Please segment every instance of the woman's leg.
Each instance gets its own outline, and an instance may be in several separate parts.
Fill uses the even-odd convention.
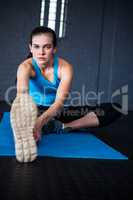
[[[69,128],[76,129],[92,127],[100,127],[105,126],[113,122],[118,119],[121,115],[121,113],[114,108],[113,105],[118,106],[116,107],[120,108],[120,105],[118,104],[105,103],[101,103],[103,104],[94,107],[86,106],[76,107],[72,107],[72,106],[63,110],[60,116],[56,116],[58,117],[56,118],[64,123],[64,128],[71,127]]]
[[[99,120],[97,116],[94,112],[91,112],[82,117],[78,119],[68,123],[64,123],[64,128],[68,128],[69,127],[73,129],[78,129],[82,128],[95,127],[99,126]]]

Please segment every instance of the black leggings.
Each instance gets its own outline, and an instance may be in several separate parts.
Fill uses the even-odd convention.
[[[116,103],[110,104],[112,103],[102,103],[102,104],[94,106],[74,106],[64,107],[61,112],[56,115],[55,119],[60,121],[64,123],[72,122],[73,121],[82,117],[91,112],[94,112],[96,115],[99,121],[99,126],[102,127],[107,125],[113,122],[119,118],[120,118],[122,114],[118,111],[117,107],[118,108],[122,107],[118,104]],[[49,108],[49,107],[40,106],[38,107],[40,112],[43,112]]]

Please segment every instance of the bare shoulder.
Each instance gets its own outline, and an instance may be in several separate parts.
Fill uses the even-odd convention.
[[[29,58],[25,60],[21,63],[20,64],[18,67],[18,73],[21,72],[22,74],[25,73],[23,74],[27,73],[31,76],[34,76],[35,74],[34,70],[33,69],[32,62],[32,58]]]
[[[28,71],[32,69],[32,62],[31,58],[24,60],[23,62],[19,64],[18,69],[18,70],[22,70],[24,71],[27,70],[25,71],[29,70]]]
[[[72,65],[66,60],[62,58],[59,58],[59,66],[61,67],[65,67],[72,68]]]
[[[59,58],[59,77],[62,78],[64,76],[71,76],[72,78],[73,74],[73,66],[66,60],[62,58]]]

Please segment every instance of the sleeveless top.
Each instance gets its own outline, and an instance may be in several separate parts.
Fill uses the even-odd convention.
[[[35,77],[31,78],[30,77],[29,84],[29,93],[32,97],[34,101],[37,105],[48,106],[49,106],[53,103],[54,103],[58,86],[59,86],[60,81],[58,77],[58,57],[54,56],[54,61],[53,65],[54,69],[54,74],[53,78],[55,78],[51,81],[50,81],[43,76],[41,72],[41,70],[38,65],[36,61],[32,57],[32,63],[35,73]]]

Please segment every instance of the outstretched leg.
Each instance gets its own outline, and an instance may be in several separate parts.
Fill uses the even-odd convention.
[[[19,162],[30,162],[36,159],[37,155],[37,149],[35,140],[33,136],[33,130],[37,117],[37,108],[34,102],[33,101],[31,96],[28,95],[30,94],[19,94],[17,96],[13,102],[11,109],[10,115],[12,130],[13,130],[15,146],[16,158]]]

